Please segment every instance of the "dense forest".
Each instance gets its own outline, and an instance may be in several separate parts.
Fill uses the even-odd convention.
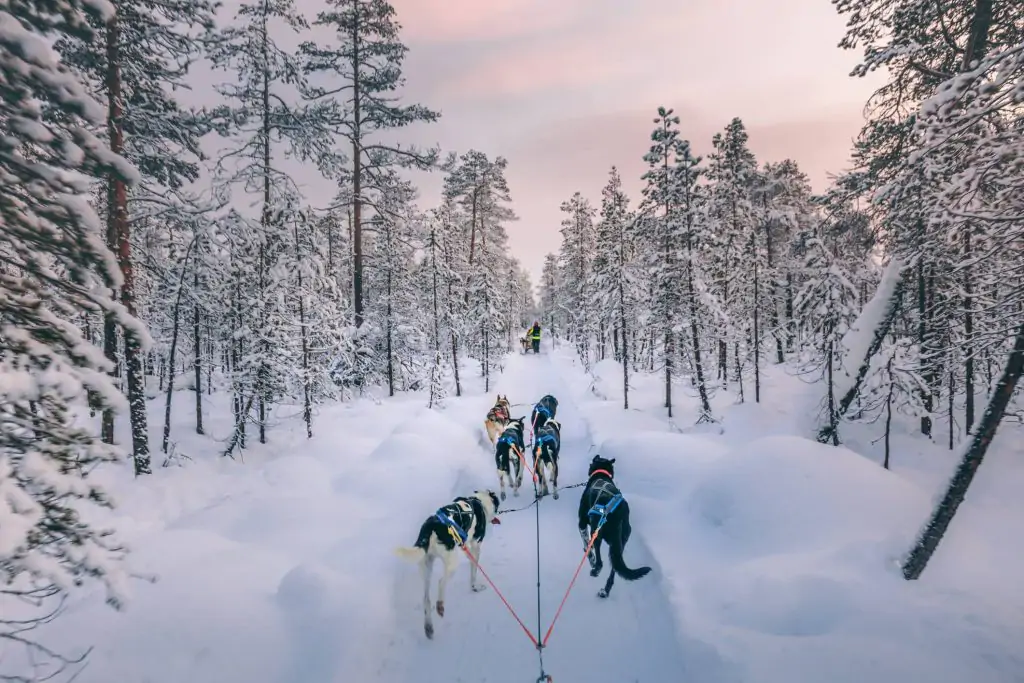
[[[641,197],[628,197],[613,166],[604,188],[584,188],[563,202],[562,249],[548,256],[537,284],[510,251],[508,230],[517,219],[502,155],[399,143],[401,129],[436,121],[443,113],[402,99],[404,46],[396,10],[385,0],[328,0],[325,11],[306,17],[294,0],[252,0],[227,17],[208,0],[20,0],[0,4],[0,507],[0,590],[32,599],[58,595],[85,578],[107,579],[114,604],[121,601],[110,563],[122,550],[75,513],[77,501],[111,502],[85,473],[126,449],[140,478],[173,459],[172,413],[188,410],[200,435],[214,393],[235,426],[221,453],[232,457],[275,428],[275,408],[294,406],[314,435],[316,406],[366,393],[420,392],[431,407],[462,394],[466,371],[489,378],[535,317],[555,342],[573,345],[586,369],[607,358],[620,364],[625,408],[634,373],[663,376],[667,416],[714,424],[713,397],[727,391],[740,401],[772,400],[761,380],[766,366],[776,364],[819,384],[821,399],[811,437],[838,446],[850,421],[873,422],[887,443],[893,414],[911,415],[922,436],[952,448],[967,445],[962,473],[945,508],[950,518],[1001,419],[1024,419],[1016,387],[1024,345],[1024,26],[1019,4],[1008,0],[832,0],[849,23],[840,47],[862,54],[854,77],[884,69],[888,79],[869,102],[850,166],[817,194],[794,159],[757,160],[742,119],[726,122],[705,159],[692,152],[684,121],[667,106],[654,112],[650,139],[636,144],[648,167]],[[218,106],[189,108],[177,96],[199,63],[216,73]],[[289,171],[297,163],[316,171],[338,188],[331,199],[306,197]],[[444,177],[440,200],[424,206],[416,183],[427,172]],[[678,392],[699,397],[699,413],[678,416]],[[130,423],[131,444],[114,444],[118,421]],[[303,41],[311,26],[332,34],[331,41]],[[18,628],[0,619],[0,638],[20,638]],[[948,519],[930,525],[934,547]],[[150,424],[158,401],[162,422]]]

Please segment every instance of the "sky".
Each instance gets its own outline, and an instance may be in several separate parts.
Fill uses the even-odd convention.
[[[633,200],[639,199],[651,128],[658,106],[672,107],[681,119],[681,133],[701,155],[709,153],[711,137],[737,115],[747,124],[750,147],[761,162],[794,158],[820,191],[828,185],[828,175],[845,169],[852,141],[861,126],[863,106],[880,80],[849,77],[858,55],[836,47],[844,32],[844,20],[827,0],[393,0],[406,46],[404,102],[417,102],[441,112],[440,122],[412,127],[402,137],[459,154],[473,148],[508,160],[507,176],[518,221],[508,225],[512,251],[538,282],[544,255],[559,249],[560,204],[578,190],[598,206],[610,166],[616,165]],[[334,188],[310,167],[297,179],[311,198],[330,198]],[[422,209],[435,203],[441,178],[437,172],[418,176]],[[324,6],[323,0],[303,0],[297,4],[310,19]]]

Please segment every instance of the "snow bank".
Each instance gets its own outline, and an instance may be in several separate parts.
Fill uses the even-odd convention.
[[[80,683],[143,680],[153,683],[222,683],[226,681],[300,681],[371,680],[395,630],[395,582],[407,572],[416,573],[392,555],[393,546],[412,543],[422,521],[441,505],[487,481],[492,469],[473,432],[440,413],[400,400],[376,406],[369,402],[334,408],[320,419],[316,438],[307,441],[298,423],[292,434],[277,429],[277,457],[247,457],[247,464],[199,457],[183,468],[159,469],[151,479],[120,483],[125,498],[115,520],[134,540],[133,567],[160,575],[157,584],[137,584],[127,612],[119,614],[101,606],[101,594],[79,598],[64,616],[45,630],[47,641],[75,654],[94,644],[88,666],[77,676]],[[120,475],[104,474],[114,482]]]
[[[1008,681],[1024,672],[1024,659],[1017,654],[1024,629],[1020,611],[998,608],[973,595],[902,580],[894,561],[908,549],[931,505],[919,488],[847,449],[827,447],[799,437],[772,437],[752,440],[741,448],[727,449],[716,439],[668,434],[643,434],[609,439],[600,447],[603,455],[617,458],[617,478],[632,509],[634,532],[651,551],[677,614],[680,631],[715,644],[724,660],[743,664],[738,677],[747,683],[929,680],[940,681]]]

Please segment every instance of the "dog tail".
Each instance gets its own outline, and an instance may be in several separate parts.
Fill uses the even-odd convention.
[[[426,554],[424,549],[417,547],[397,547],[394,552],[397,556],[406,561],[412,563],[419,562]]]
[[[630,581],[635,581],[645,576],[650,573],[651,568],[646,566],[635,569],[629,568],[625,563],[622,552],[622,543],[618,538],[613,542],[609,543],[609,554],[612,567],[615,572],[624,579]]]

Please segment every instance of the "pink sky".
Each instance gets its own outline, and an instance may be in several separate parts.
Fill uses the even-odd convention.
[[[691,140],[698,153],[708,153],[711,136],[737,115],[747,124],[751,147],[761,162],[793,157],[808,174],[817,190],[827,186],[827,174],[845,168],[851,143],[861,124],[863,105],[879,81],[848,77],[857,55],[836,48],[845,24],[826,0],[447,0],[393,0],[408,47],[406,98],[442,111],[438,124],[415,127],[402,136],[462,153],[472,147],[509,160],[508,178],[519,221],[508,226],[514,252],[537,280],[544,255],[559,248],[560,203],[578,189],[597,204],[609,167],[617,164],[632,198],[638,198],[652,119],[659,105],[673,107],[682,119],[682,136]],[[423,209],[435,201],[440,176],[421,176]],[[316,197],[330,196],[330,187],[311,170],[302,180]],[[311,19],[322,0],[303,0],[300,5]]]

